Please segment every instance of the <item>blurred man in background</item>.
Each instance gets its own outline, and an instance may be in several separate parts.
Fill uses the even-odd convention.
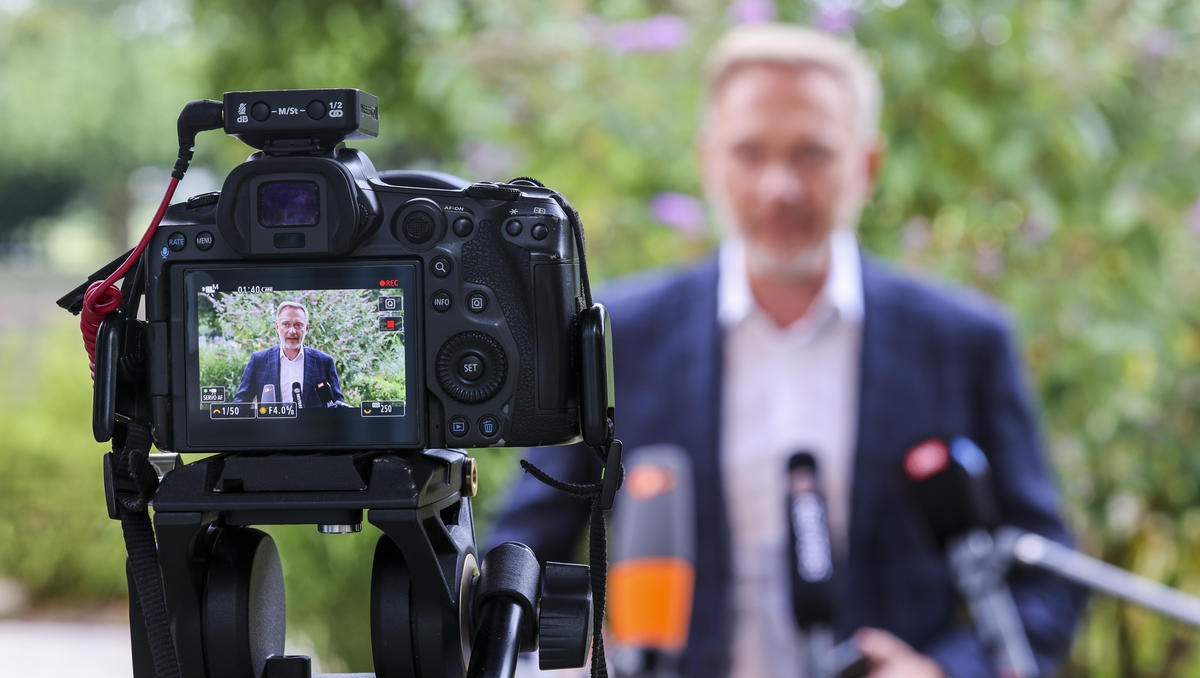
[[[967,435],[989,454],[1002,520],[1059,540],[1067,540],[1011,334],[1001,311],[975,293],[932,288],[859,253],[854,231],[883,154],[878,128],[882,92],[874,69],[858,50],[829,36],[789,25],[753,25],[734,29],[709,53],[708,96],[697,147],[706,193],[726,231],[718,253],[694,268],[621,282],[601,296],[613,315],[619,436],[631,456],[641,446],[672,443],[686,450],[694,466],[696,551],[694,604],[683,674],[743,678],[798,674],[803,659],[790,605],[785,473],[792,451],[812,450],[823,475],[837,573],[834,595],[837,634],[854,640],[873,665],[871,676],[993,676],[986,654],[973,631],[954,619],[954,589],[944,556],[931,545],[903,494],[900,460],[911,444],[944,433]],[[570,560],[577,547],[588,507],[525,477],[517,481],[492,540],[527,542],[543,560]],[[1049,670],[1067,651],[1080,602],[1074,590],[1048,577],[1024,575],[1011,580],[1019,611],[1042,671]],[[562,478],[594,478],[597,470],[583,451],[531,450],[532,461]]]

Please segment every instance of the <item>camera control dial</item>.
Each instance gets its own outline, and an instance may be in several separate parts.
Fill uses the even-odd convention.
[[[479,403],[494,397],[504,385],[507,373],[507,363],[503,349],[495,339],[481,332],[467,331],[453,336],[443,344],[437,355],[436,372],[440,385],[453,399],[467,403]]]

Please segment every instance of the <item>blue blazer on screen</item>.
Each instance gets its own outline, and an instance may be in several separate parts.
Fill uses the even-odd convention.
[[[935,549],[904,493],[901,459],[911,445],[934,435],[967,435],[988,454],[1002,520],[1065,543],[1070,539],[1057,513],[1057,492],[1045,466],[1033,411],[1007,323],[999,308],[976,293],[936,288],[893,271],[865,256],[862,268],[865,309],[848,554],[835,579],[836,631],[843,638],[866,626],[887,629],[941,664],[951,678],[994,677],[980,640],[955,617],[956,596],[944,555]],[[603,297],[613,320],[617,436],[628,450],[660,442],[682,446],[693,457],[697,561],[695,592],[684,674],[695,678],[725,675],[730,665],[730,539],[718,453],[721,415],[722,335],[716,319],[717,263],[714,258],[683,272],[649,274],[619,285]],[[530,545],[541,560],[570,560],[576,555],[590,505],[552,490],[525,473],[515,482],[489,542],[519,541]],[[1084,598],[1079,590],[1048,575],[1018,571],[1010,579],[1019,611],[1043,672],[1049,670],[1066,654]],[[599,472],[592,453],[579,447],[530,449],[528,458],[556,477],[579,480],[593,480]]]
[[[280,347],[276,345],[253,353],[245,368],[234,402],[250,402],[259,399],[264,385],[273,384],[277,391],[280,387]],[[316,349],[304,347],[304,377],[302,393],[302,407],[324,407],[325,403],[320,399],[315,386],[322,381],[329,383],[332,389],[335,401],[341,401],[343,398],[333,358],[329,355]],[[276,393],[276,400],[282,402],[291,402],[291,393]]]

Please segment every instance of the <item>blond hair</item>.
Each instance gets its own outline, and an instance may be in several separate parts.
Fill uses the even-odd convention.
[[[309,315],[305,306],[298,302],[294,301],[284,301],[278,306],[276,316],[277,320],[285,308],[295,308],[301,311],[304,315],[305,324],[307,325],[309,317]]]
[[[879,132],[879,121],[882,102],[882,89],[877,72],[863,52],[853,45],[826,33],[797,25],[773,23],[739,25],[727,32],[710,51],[706,63],[706,82],[705,115],[711,115],[712,104],[718,91],[728,76],[740,67],[763,63],[780,64],[799,68],[812,67],[821,68],[840,80],[854,101],[856,130],[863,141],[874,141]]]

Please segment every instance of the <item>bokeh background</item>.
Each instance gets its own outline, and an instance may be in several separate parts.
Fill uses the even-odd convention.
[[[320,2],[290,0],[0,0],[0,500],[0,568],[5,614],[26,617],[121,605],[124,587],[120,527],[104,516],[99,446],[89,436],[90,380],[77,326],[52,301],[137,240],[164,189],[175,152],[175,117],[185,102],[235,89],[361,87],[381,97],[381,138],[356,143],[382,168],[433,168],[487,181],[533,175],[567,194],[584,217],[595,279],[692,261],[716,242],[698,184],[693,149],[701,56],[714,36],[733,23],[774,19],[814,24],[861,44],[879,68],[886,92],[883,124],[890,152],[859,233],[866,248],[898,264],[983,289],[1012,307],[1040,403],[1050,458],[1059,475],[1069,521],[1086,552],[1171,585],[1200,594],[1200,303],[1200,3],[1187,0],[588,0],[492,2],[488,0]],[[284,555],[292,638],[316,650],[325,669],[369,670],[367,581],[373,537],[319,537],[311,527],[274,530]],[[1093,598],[1065,672],[1071,676],[1180,676],[1200,673],[1200,634],[1103,598]],[[181,196],[214,189],[250,149],[213,131],[202,136]],[[516,466],[514,452],[479,451],[484,474],[478,513],[483,525]]]

